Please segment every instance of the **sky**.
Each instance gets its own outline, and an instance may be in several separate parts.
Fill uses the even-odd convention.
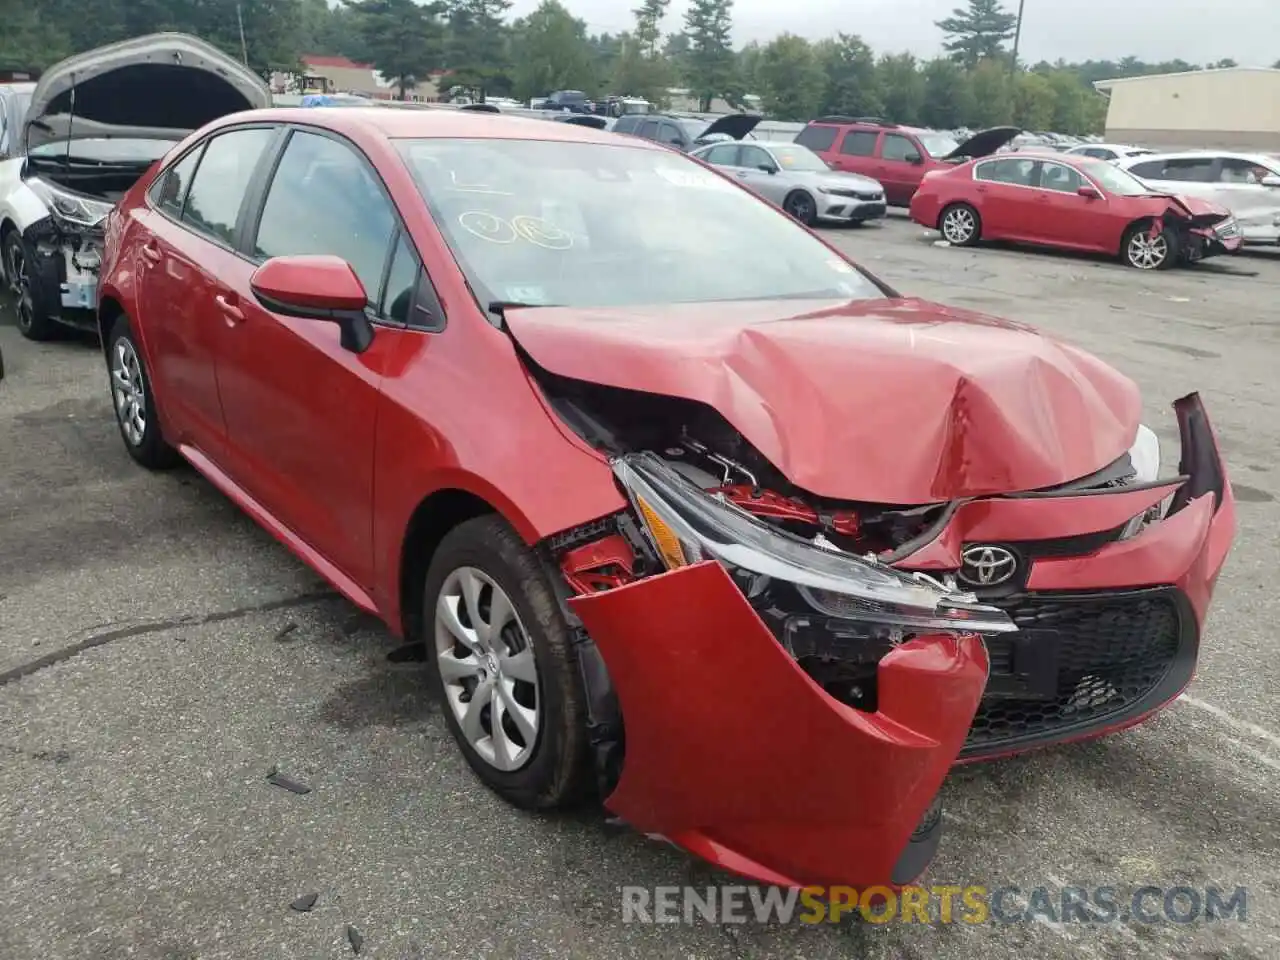
[[[1280,58],[1280,0],[1025,0],[1021,61],[1119,59],[1129,54],[1148,61],[1183,59],[1197,64],[1231,58],[1246,66],[1270,66]],[[959,0],[734,0],[735,44],[768,40],[787,30],[815,40],[839,32],[859,34],[877,53],[909,51],[924,58],[939,53],[943,38],[932,23],[949,15]],[[629,30],[637,0],[561,0],[578,17],[587,21],[591,33]],[[673,0],[664,28],[668,33],[681,30],[686,0]],[[537,7],[539,0],[515,0],[511,13],[519,17]],[[1007,10],[1016,13],[1017,0],[1004,0]]]

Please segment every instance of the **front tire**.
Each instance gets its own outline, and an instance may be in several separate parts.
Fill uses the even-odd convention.
[[[945,208],[939,217],[938,228],[944,239],[954,246],[971,246],[977,243],[981,236],[981,219],[977,210],[968,204],[958,203]]]
[[[786,198],[783,205],[784,210],[796,220],[807,226],[813,226],[817,219],[817,205],[813,198],[807,193],[803,191],[795,191]]]
[[[33,250],[15,228],[6,235],[3,245],[5,275],[16,304],[18,330],[26,339],[38,342],[48,341],[57,338],[61,332],[59,325],[49,317],[50,310],[42,291],[37,277]]]
[[[572,635],[541,565],[517,534],[500,517],[489,515],[466,521],[447,534],[436,549],[426,578],[423,619],[429,671],[443,699],[446,722],[473,771],[491,789],[519,809],[540,810],[567,807],[583,799],[591,781],[584,703]]]
[[[159,470],[172,468],[180,462],[180,456],[163,438],[156,404],[140,348],[126,316],[120,315],[108,335],[107,360],[113,406],[121,436],[129,455],[146,469]]]
[[[1152,221],[1148,220],[1135,224],[1126,232],[1122,245],[1121,257],[1128,266],[1143,270],[1167,270],[1177,263],[1180,252],[1180,244],[1178,236],[1174,231],[1164,227],[1157,235],[1151,236]]]

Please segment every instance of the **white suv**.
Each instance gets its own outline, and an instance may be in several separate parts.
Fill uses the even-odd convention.
[[[1195,151],[1134,157],[1119,161],[1120,166],[1158,191],[1198,197],[1216,202],[1230,209],[1241,226],[1245,244],[1280,244],[1280,158],[1274,155],[1220,151]]]

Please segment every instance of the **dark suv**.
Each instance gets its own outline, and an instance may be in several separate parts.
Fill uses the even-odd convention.
[[[1022,131],[1017,127],[1000,127],[980,132],[960,144],[949,133],[903,126],[878,118],[853,118],[841,116],[825,116],[809,122],[794,141],[817,153],[834,170],[859,174],[879,181],[884,186],[887,203],[907,207],[927,171],[950,165],[960,160],[984,156],[998,150]]]
[[[704,119],[661,114],[634,114],[620,117],[611,128],[612,132],[631,135],[662,143],[685,152],[717,139],[740,140],[747,136],[763,118],[758,116],[743,114],[726,115],[710,122]]]

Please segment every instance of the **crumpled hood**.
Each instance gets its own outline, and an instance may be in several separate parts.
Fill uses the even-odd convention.
[[[783,301],[678,305],[652,310],[509,309],[505,319],[513,337],[538,365],[555,374],[603,385],[699,401],[714,408],[794,484],[818,497],[906,505],[1050,487],[1083,477],[1113,462],[1131,446],[1139,423],[1140,397],[1134,383],[1089,354],[1014,323],[913,299],[847,302]]]
[[[1200,198],[1176,194],[1160,194],[1174,202],[1182,208],[1196,226],[1208,227],[1220,222],[1231,216],[1231,211],[1219,204]]]
[[[120,138],[179,140],[210,121],[234,112],[271,106],[271,92],[263,80],[252,71],[199,38],[179,33],[157,33],[103,46],[63,60],[44,73],[32,95],[25,122],[26,149],[69,139]]]

